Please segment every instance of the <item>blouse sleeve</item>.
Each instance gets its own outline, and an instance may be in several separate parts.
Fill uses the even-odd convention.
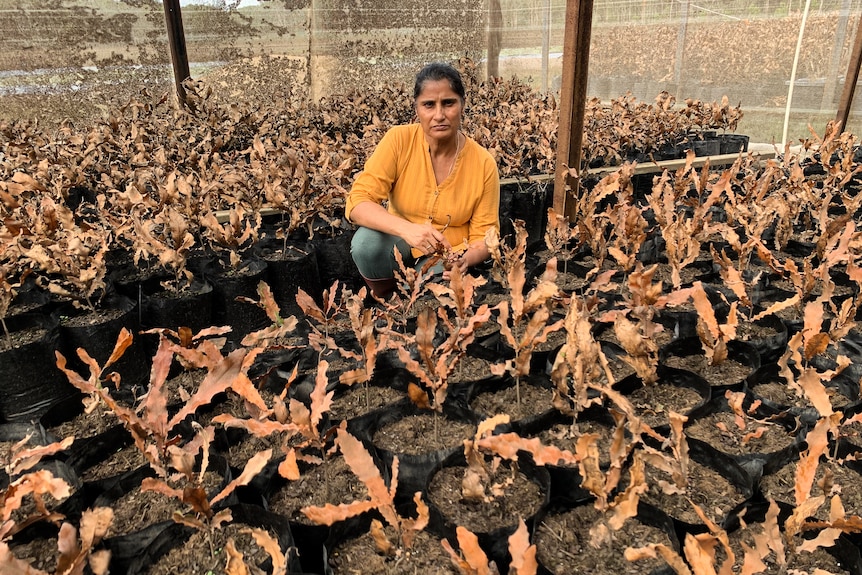
[[[350,222],[350,215],[354,207],[362,202],[369,201],[381,204],[388,198],[393,185],[397,177],[397,155],[398,143],[393,130],[389,130],[383,137],[367,160],[363,170],[356,177],[348,195],[345,207],[345,216]]]
[[[496,228],[499,232],[500,181],[496,162],[488,153],[483,165],[484,179],[484,186],[469,224],[468,239],[469,244],[484,239],[486,232],[491,228]]]

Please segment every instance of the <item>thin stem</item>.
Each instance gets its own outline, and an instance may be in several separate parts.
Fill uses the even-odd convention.
[[[0,324],[2,324],[2,327],[7,341],[7,345],[9,349],[12,349],[12,343],[11,336],[5,321],[5,318],[0,318]]]
[[[520,386],[520,376],[516,376],[515,379],[516,394],[516,398],[517,406],[520,412],[521,401]]]

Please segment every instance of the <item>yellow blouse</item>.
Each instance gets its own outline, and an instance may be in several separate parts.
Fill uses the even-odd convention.
[[[389,212],[414,223],[432,223],[436,229],[441,230],[455,250],[463,250],[472,242],[483,239],[487,230],[493,227],[499,229],[500,184],[496,162],[488,151],[468,137],[449,176],[437,187],[429,147],[419,123],[393,127],[386,133],[354,181],[346,202],[345,215],[348,220],[354,207],[361,202],[370,201],[380,204],[387,200]]]

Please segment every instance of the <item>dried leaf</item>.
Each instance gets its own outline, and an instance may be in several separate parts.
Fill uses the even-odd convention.
[[[633,562],[644,559],[654,559],[659,556],[674,570],[677,575],[692,575],[691,571],[681,556],[672,549],[662,544],[650,544],[645,547],[639,548],[627,548],[624,552],[624,556],[628,561]]]
[[[300,471],[297,462],[297,458],[296,451],[291,448],[286,450],[286,455],[284,460],[278,465],[278,471],[280,476],[291,481],[299,480],[300,476]]]
[[[247,462],[241,474],[235,478],[219,493],[214,497],[210,503],[214,504],[228,496],[238,487],[248,485],[255,476],[263,470],[269,461],[272,453],[272,449],[266,449],[253,455]]]
[[[515,433],[504,433],[483,438],[478,441],[478,446],[484,449],[488,449],[507,460],[518,460],[518,451],[525,451],[531,454],[536,466],[568,464],[575,465],[578,461],[575,455],[568,451],[560,449],[554,446],[549,446],[542,444],[540,438],[523,438]]]
[[[266,531],[262,529],[254,528],[249,530],[243,530],[243,532],[250,532],[258,545],[265,550],[270,556],[272,560],[272,575],[287,575],[287,559],[282,552],[278,541],[274,538]]]
[[[431,409],[431,404],[430,399],[427,392],[411,381],[408,385],[408,396],[414,405],[421,409]]]
[[[508,546],[511,560],[509,573],[513,575],[536,575],[538,568],[538,564],[536,558],[536,546],[530,544],[530,536],[526,524],[523,519],[519,519],[519,526],[512,535],[508,538]]]
[[[395,552],[395,548],[386,535],[383,528],[383,524],[378,519],[373,519],[370,528],[370,534],[374,542],[378,552],[386,556],[392,556]]]

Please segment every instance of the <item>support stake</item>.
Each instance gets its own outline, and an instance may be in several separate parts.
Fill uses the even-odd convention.
[[[593,8],[593,0],[567,0],[566,11],[560,101],[560,115],[558,132],[553,204],[554,210],[560,214],[571,215],[566,212],[567,195],[566,184],[576,193],[579,185],[583,138],[583,126],[584,122]],[[569,168],[575,171],[570,175]]]
[[[186,94],[182,83],[190,77],[189,65],[179,0],[163,0],[167,30],[177,96],[179,104],[184,107],[186,103]]]

